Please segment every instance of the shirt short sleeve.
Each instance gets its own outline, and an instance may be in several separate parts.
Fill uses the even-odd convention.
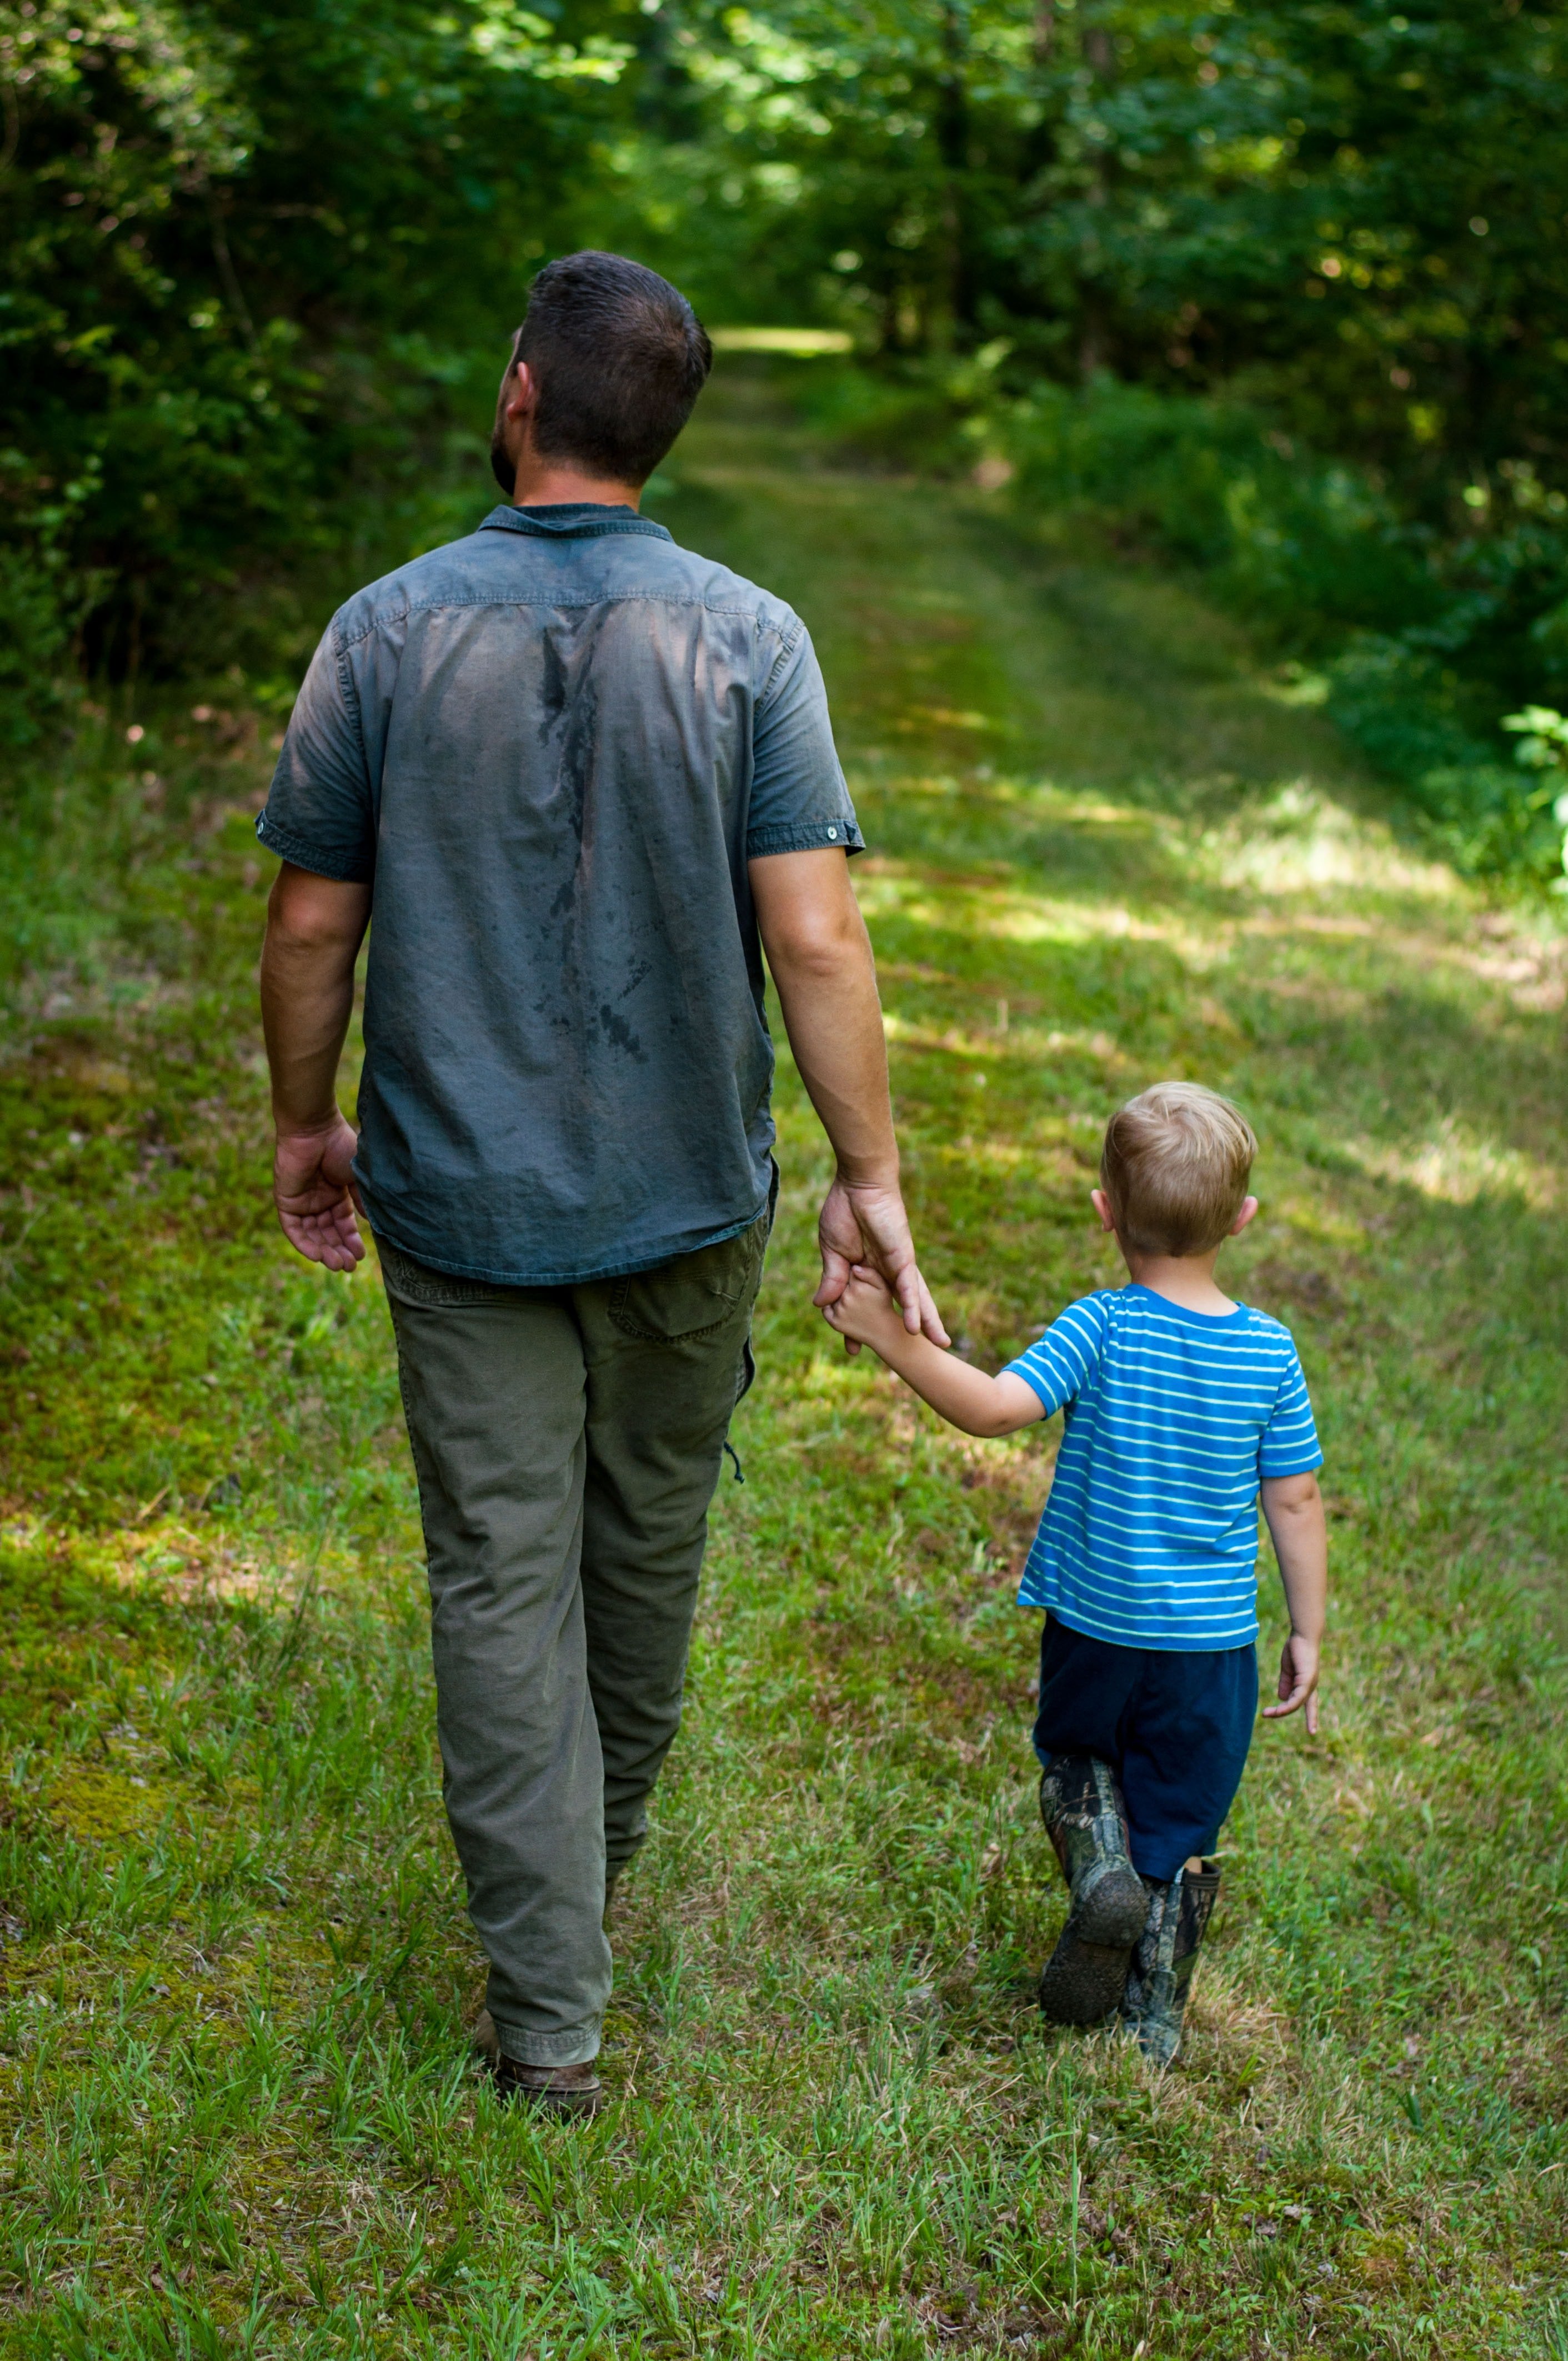
[[[1093,1298],[1069,1306],[1025,1353],[1009,1364],[1005,1373],[1019,1376],[1039,1395],[1047,1417],[1080,1394],[1102,1355],[1106,1330],[1105,1317]]]
[[[291,863],[319,875],[345,882],[367,882],[374,876],[375,823],[369,773],[357,701],[335,621],[319,644],[297,699],[264,808],[255,825],[259,841]]]
[[[1299,1358],[1293,1345],[1277,1399],[1259,1442],[1259,1479],[1266,1480],[1317,1471],[1324,1464]]]
[[[834,744],[824,681],[805,625],[793,621],[754,710],[753,770],[746,849],[748,858],[840,845],[850,853],[865,849]]]

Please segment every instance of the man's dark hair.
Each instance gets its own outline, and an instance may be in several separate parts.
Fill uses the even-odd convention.
[[[604,251],[585,250],[550,263],[534,280],[513,360],[527,362],[539,390],[532,424],[535,446],[542,456],[568,460],[614,480],[640,487],[680,434],[711,368],[711,345],[687,300],[663,278],[630,259]]]

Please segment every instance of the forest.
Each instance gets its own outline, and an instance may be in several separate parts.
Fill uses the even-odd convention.
[[[576,244],[621,246],[677,276],[712,326],[804,324],[848,335],[849,358],[818,365],[809,398],[827,429],[940,473],[989,465],[1017,503],[1077,507],[1124,539],[1202,572],[1416,807],[1462,867],[1550,883],[1560,871],[1560,741],[1549,719],[1568,694],[1568,160],[1564,18],[1506,0],[1460,0],[1405,15],[1373,0],[1174,9],[1106,0],[792,0],[766,8],[605,0],[526,9],[508,0],[188,6],[7,0],[0,14],[6,287],[0,298],[5,724],[14,743],[43,726],[59,679],[164,677],[213,660],[215,599],[237,660],[258,677],[296,675],[305,649],[279,578],[298,584],[307,554],[337,584],[349,549],[392,562],[447,522],[422,511],[454,428],[476,415],[540,261]]]

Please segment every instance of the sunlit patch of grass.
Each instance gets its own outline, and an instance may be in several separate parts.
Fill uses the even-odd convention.
[[[910,1189],[930,1274],[967,1351],[995,1367],[1068,1298],[1119,1275],[1086,1206],[1106,1111],[1141,1080],[1186,1071],[1236,1093],[1261,1133],[1264,1220],[1231,1251],[1233,1286],[1296,1328],[1324,1425],[1336,1586],[1324,1730],[1264,1731],[1225,1841],[1226,1885],[1181,2067],[1160,2080],[1120,2042],[1046,2033],[1031,1989],[1064,1907],[1036,1822],[1027,1738],[1036,1624],[1012,1599],[1055,1446],[1043,1428],[992,1446],[949,1434],[871,1364],[844,1359],[806,1302],[824,1148],[784,1060],[781,1215],[757,1331],[762,1379],[736,1422],[746,1482],[721,1486],[685,1730],[617,1916],[607,2116],[579,2134],[500,2114],[465,2059],[480,1974],[441,1816],[417,1534],[381,1297],[370,1270],[335,1285],[290,1261],[269,1224],[252,975],[262,882],[245,818],[265,768],[254,742],[201,743],[171,711],[152,730],[159,808],[106,729],[50,787],[62,818],[17,850],[36,913],[0,1086],[4,1688],[0,1692],[0,2351],[22,2361],[163,2361],[188,2355],[454,2356],[1069,2355],[1541,2356],[1563,2267],[1563,1929],[1564,1246],[1543,1180],[1563,1167],[1561,940],[1410,858],[1317,716],[1282,706],[1179,588],[1010,534],[962,495],[811,468],[812,448],[730,415],[661,515],[782,589],[814,623],[875,862],[858,863],[880,958]]]
[[[1266,796],[1249,799],[1242,812],[1208,834],[1203,847],[1220,880],[1259,895],[1298,896],[1332,888],[1412,897],[1469,908],[1452,872],[1438,863],[1416,859],[1398,840],[1390,825],[1375,823],[1338,804],[1310,779],[1297,779]]]
[[[1426,1141],[1403,1150],[1385,1147],[1370,1150],[1365,1159],[1367,1170],[1406,1182],[1428,1195],[1453,1204],[1473,1204],[1484,1197],[1493,1199],[1516,1195],[1534,1210],[1547,1211],[1561,1201],[1562,1169],[1498,1147],[1491,1139],[1477,1136],[1449,1116]]]

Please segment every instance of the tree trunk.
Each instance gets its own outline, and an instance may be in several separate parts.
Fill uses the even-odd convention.
[[[962,0],[945,0],[941,16],[942,61],[936,112],[936,134],[944,179],[944,292],[954,325],[960,333],[973,328],[975,319],[975,300],[966,203],[969,164],[969,117],[967,79],[967,12]]]
[[[1103,291],[1093,280],[1080,277],[1080,325],[1079,363],[1081,379],[1087,383],[1106,363],[1108,356],[1108,307]],[[1099,84],[1109,83],[1114,72],[1114,47],[1107,26],[1086,20],[1080,33],[1082,55]],[[1095,149],[1086,195],[1091,206],[1104,206],[1108,201],[1109,165],[1102,150]]]

